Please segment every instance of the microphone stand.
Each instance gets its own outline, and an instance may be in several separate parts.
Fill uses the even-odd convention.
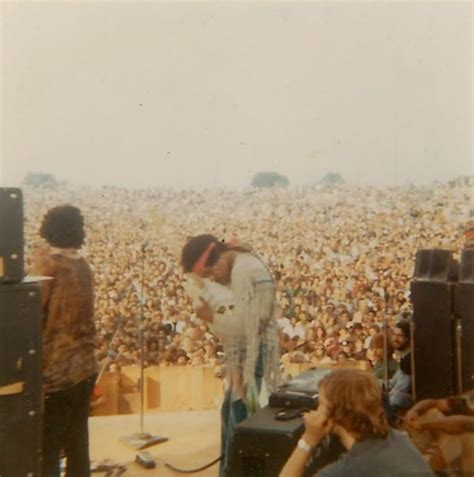
[[[144,431],[144,379],[145,351],[144,328],[144,312],[143,307],[145,299],[144,286],[145,288],[145,258],[148,242],[143,242],[141,249],[141,268],[140,285],[133,283],[139,300],[139,325],[138,329],[139,333],[140,363],[140,378],[139,383],[140,405],[140,432],[122,437],[121,441],[138,450],[144,449],[151,446],[169,440],[165,437],[156,435]]]
[[[390,407],[389,394],[389,372],[388,339],[388,322],[386,316],[384,312],[383,325],[383,378],[382,393],[385,410],[390,422],[393,418],[392,411]]]
[[[389,389],[388,390],[389,382],[388,384],[389,378],[389,374],[388,363],[389,359],[388,352],[388,327],[387,318],[384,312],[384,317],[383,330],[384,328],[383,337],[383,375],[383,384],[385,392],[388,393]]]

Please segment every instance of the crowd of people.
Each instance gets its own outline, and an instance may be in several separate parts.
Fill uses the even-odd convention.
[[[86,221],[86,239],[83,251],[95,274],[95,323],[98,337],[97,358],[117,366],[138,365],[140,360],[139,327],[143,327],[146,365],[200,365],[217,367],[222,361],[222,347],[205,322],[198,319],[190,299],[183,288],[184,276],[179,261],[182,246],[189,237],[205,231],[225,241],[232,239],[256,251],[269,266],[276,281],[282,363],[311,363],[315,365],[350,360],[370,360],[377,365],[377,354],[370,346],[373,337],[379,334],[384,323],[393,326],[400,317],[409,317],[411,309],[409,290],[416,251],[421,248],[444,248],[459,253],[463,243],[463,229],[469,210],[472,185],[466,179],[427,186],[405,186],[386,188],[343,186],[325,187],[319,186],[243,190],[188,190],[156,189],[136,190],[114,187],[95,189],[60,185],[55,188],[25,188],[26,242],[27,266],[45,244],[37,234],[41,218],[48,209],[58,204],[71,203],[81,208]]]

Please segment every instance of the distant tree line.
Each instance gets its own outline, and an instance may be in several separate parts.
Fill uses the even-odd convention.
[[[287,177],[275,171],[270,171],[266,172],[259,172],[254,175],[251,182],[251,186],[255,188],[268,188],[277,186],[278,187],[286,187],[289,185],[289,181]],[[330,172],[320,179],[319,184],[326,186],[335,186],[344,184],[345,182],[341,174],[334,172]]]
[[[341,174],[333,172],[328,172],[320,181],[320,183],[324,185],[330,185],[328,186],[337,185],[341,185],[345,183],[345,182]]]
[[[23,184],[27,186],[35,187],[36,188],[40,187],[47,188],[53,188],[57,186],[58,182],[53,174],[45,172],[28,172],[23,180]]]
[[[257,188],[265,188],[278,186],[281,187],[287,187],[289,184],[288,178],[276,172],[272,171],[270,172],[259,172],[255,174],[251,182],[251,186]]]

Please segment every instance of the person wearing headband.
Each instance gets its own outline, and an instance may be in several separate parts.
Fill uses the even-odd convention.
[[[263,379],[271,389],[280,383],[278,327],[277,322],[278,311],[275,293],[275,284],[267,267],[259,257],[248,249],[233,243],[221,241],[209,233],[190,238],[183,248],[181,258],[183,270],[195,277],[200,289],[200,306],[195,310],[198,317],[209,322],[211,330],[220,340],[224,348],[226,367],[226,392],[221,411],[222,427],[221,453],[223,457],[220,470],[220,477],[227,475],[228,458],[235,426],[260,407],[259,396]],[[218,283],[231,292],[232,312],[220,313],[219,301],[216,288],[208,280]]]

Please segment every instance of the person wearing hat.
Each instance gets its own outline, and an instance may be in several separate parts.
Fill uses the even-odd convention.
[[[342,352],[345,353],[348,359],[353,359],[354,344],[353,339],[349,337],[350,338],[344,338],[339,340],[339,344]]]
[[[189,238],[182,250],[181,261],[184,272],[193,275],[201,288],[196,314],[199,318],[209,322],[211,330],[223,343],[226,363],[226,392],[221,411],[221,423],[222,427],[220,476],[227,475],[229,453],[235,426],[259,407],[259,395],[263,377],[270,388],[277,386],[280,382],[278,325],[277,321],[278,311],[275,293],[275,284],[267,267],[257,255],[248,249],[234,244],[221,241],[211,234],[204,234]],[[233,299],[233,307],[226,307],[225,313],[220,313],[219,300],[207,279],[211,279],[229,290]]]

